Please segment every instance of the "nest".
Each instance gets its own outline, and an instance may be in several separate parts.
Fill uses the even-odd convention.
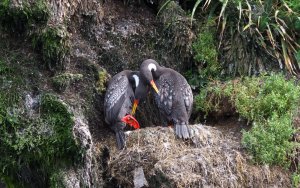
[[[223,135],[220,131],[215,128],[201,125],[193,125],[192,128],[194,135],[192,139],[186,141],[176,138],[172,128],[164,127],[155,127],[147,128],[127,133],[127,149],[120,151],[112,149],[110,153],[110,160],[108,166],[112,176],[121,185],[125,187],[142,187],[135,183],[137,178],[136,172],[143,169],[142,173],[143,177],[147,182],[143,184],[152,187],[254,187],[290,187],[291,185],[288,172],[280,168],[274,167],[255,165],[250,164],[242,150],[238,141],[233,135]]]

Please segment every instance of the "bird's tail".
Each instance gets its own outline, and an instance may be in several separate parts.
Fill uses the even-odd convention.
[[[186,124],[188,123],[182,123],[180,124],[176,124],[175,128],[176,132],[176,135],[180,138],[182,138],[186,139],[191,137],[191,131],[188,125]]]
[[[124,148],[125,146],[125,134],[123,130],[118,130],[117,132],[116,130],[116,135],[117,145],[120,150]]]

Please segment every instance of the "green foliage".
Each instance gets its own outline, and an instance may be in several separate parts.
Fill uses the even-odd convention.
[[[201,28],[199,32],[198,36],[196,40],[193,44],[194,58],[196,62],[197,66],[197,70],[191,70],[186,73],[187,78],[188,76],[189,83],[195,87],[202,86],[206,83],[211,79],[215,79],[219,76],[221,71],[221,67],[218,61],[217,44],[215,37],[216,29],[215,23],[213,19],[211,19],[204,25],[199,27]]]
[[[199,33],[198,37],[193,46],[193,47],[195,54],[194,59],[198,62],[200,62],[204,64],[206,63],[207,64],[200,73],[205,75],[207,77],[212,77],[216,76],[221,72],[219,71],[220,67],[217,59],[216,42],[214,38],[214,32],[212,32],[212,29],[207,26],[209,28],[203,29],[203,31]]]
[[[37,49],[42,55],[42,57],[48,68],[53,71],[59,69],[61,69],[60,70],[64,68],[63,61],[66,55],[69,51],[68,36],[68,32],[67,32],[65,27],[61,26],[57,26],[53,27],[48,26],[40,33],[36,35],[33,39],[33,44],[36,50]]]
[[[239,114],[243,117],[254,123],[254,125],[249,132],[243,131],[243,144],[253,156],[256,162],[261,163],[276,164],[283,165],[287,164],[287,157],[291,154],[294,147],[294,143],[290,141],[294,129],[292,123],[292,118],[296,109],[298,108],[300,96],[300,87],[295,85],[292,79],[288,81],[280,74],[272,74],[268,76],[255,77],[251,78],[247,77],[241,80],[232,81],[225,83],[217,82],[210,84],[195,97],[196,107],[199,110],[205,111],[206,113],[210,112],[217,111],[219,107],[219,101],[225,98],[230,99],[231,103]]]
[[[82,79],[84,75],[80,74],[64,73],[59,75],[58,75],[52,78],[52,80],[53,84],[56,89],[56,90],[60,91],[64,91],[69,85]]]
[[[205,113],[207,116],[209,112],[217,112],[220,108],[220,101],[225,97],[227,97],[231,95],[231,93],[232,89],[231,91],[228,83],[226,86],[220,82],[211,82],[204,88],[206,89],[201,89],[201,92],[197,95],[195,97],[196,109]]]
[[[293,173],[292,178],[292,184],[294,188],[298,188],[300,184],[300,174],[296,173]]]
[[[299,64],[300,62],[300,49],[296,54],[296,59]]]
[[[288,160],[288,155],[291,154],[294,148],[295,144],[292,142],[290,140],[294,131],[292,124],[292,120],[291,115],[287,114],[283,116],[279,116],[275,113],[264,123],[260,122],[254,125],[249,132],[244,131],[243,134],[242,144],[247,148],[247,150],[251,152],[256,162],[277,165],[287,166],[291,163]]]
[[[284,3],[286,3],[288,6],[289,7],[293,10],[298,13],[300,13],[300,4],[298,0],[285,0]]]
[[[1,28],[8,32],[16,33],[21,34],[28,30],[29,28],[34,27],[37,25],[44,25],[47,21],[49,18],[49,10],[44,0],[38,0],[33,2],[27,1],[22,1],[22,5],[18,6],[13,6],[11,1],[9,0],[2,0],[0,3],[0,28]]]
[[[271,76],[267,76],[261,81],[260,79],[256,78],[253,79],[247,78],[243,81],[243,86],[238,87],[239,91],[236,95],[235,104],[239,113],[243,116],[250,120],[258,121],[262,121],[271,117],[275,111],[279,116],[283,116],[285,114],[291,114],[298,106],[298,102],[300,95],[299,91],[299,87],[295,87],[295,84],[291,81],[286,81],[282,75],[275,74]]]
[[[298,74],[300,71],[296,60],[295,55],[300,48],[299,41],[300,22],[299,18],[300,12],[300,4],[298,0],[279,0],[273,1],[269,0],[265,1],[229,0],[206,0],[202,2],[202,0],[195,1],[192,17],[194,16],[194,12],[198,6],[203,5],[201,15],[201,19],[214,15],[218,16],[219,36],[219,44],[222,61],[225,61],[224,67],[228,74],[237,75],[251,75],[269,68],[270,64],[274,67],[280,65],[283,59],[286,70],[293,74]]]

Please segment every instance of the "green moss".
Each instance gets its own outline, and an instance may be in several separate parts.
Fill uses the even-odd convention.
[[[0,28],[10,33],[14,33],[21,34],[25,32],[32,27],[34,27],[45,24],[49,18],[49,10],[44,0],[39,0],[32,2],[27,0],[23,1],[21,6],[14,6],[10,0],[2,0],[0,3]]]
[[[6,184],[12,184],[17,187],[38,186],[47,186],[49,183],[51,174],[59,168],[71,165],[80,161],[82,157],[82,151],[79,146],[75,141],[73,135],[72,130],[74,122],[73,116],[62,102],[56,97],[49,94],[44,94],[41,99],[41,114],[40,118],[28,119],[22,113],[21,107],[16,106],[5,112],[2,111],[2,122],[0,128],[0,140],[1,144],[0,148],[2,152],[0,163],[0,175]],[[26,179],[29,177],[33,179]]]
[[[0,94],[0,149],[1,153],[0,162],[0,179],[9,187],[49,187],[50,178],[58,169],[76,165],[80,165],[83,153],[83,151],[74,139],[73,133],[74,119],[73,114],[68,110],[67,105],[62,102],[58,97],[50,94],[44,94],[40,96],[36,111],[32,116],[29,115],[25,106],[24,96],[24,92],[29,91],[39,86],[41,78],[36,79],[36,67],[35,56],[26,54],[23,50],[13,50],[7,49],[11,44],[6,41],[1,41],[0,44],[1,49],[0,54],[0,83],[1,87]]]
[[[106,90],[106,86],[105,85],[107,82],[109,78],[109,75],[106,70],[100,70],[102,71],[98,71],[98,76],[96,85],[96,89],[98,93],[101,93],[105,91]]]
[[[82,80],[83,76],[82,74],[63,73],[63,74],[58,75],[52,78],[52,82],[54,87],[59,91],[63,91],[71,84],[80,80]]]
[[[69,50],[68,39],[68,32],[64,26],[55,26],[51,25],[45,26],[50,16],[49,10],[47,6],[47,2],[44,0],[31,1],[27,0],[22,1],[22,5],[15,5],[11,0],[5,0],[0,3],[0,30],[1,28],[8,33],[24,34],[25,33],[32,38],[32,41],[36,50],[40,52],[43,60],[46,66],[51,70],[61,69],[64,68],[62,63],[66,54],[67,54]]]
[[[55,145],[52,149],[54,151],[49,150],[50,154],[59,157],[66,157],[67,162],[70,158],[77,159],[80,155],[79,149],[80,150],[74,140],[72,132],[74,122],[74,118],[72,114],[68,110],[65,105],[57,97],[47,94],[42,97],[41,104],[41,111],[42,113],[41,118],[46,121],[48,125],[52,126],[55,136],[51,138],[50,143],[55,143]],[[79,153],[75,155],[75,153]],[[69,157],[73,155],[73,157]]]
[[[65,27],[63,26],[48,26],[40,33],[36,34],[36,35],[33,39],[33,44],[36,50],[37,50],[41,53],[43,61],[44,61],[47,67],[48,68],[53,71],[56,70],[60,70],[64,68],[64,66],[63,61],[67,53],[69,52],[68,33]]]

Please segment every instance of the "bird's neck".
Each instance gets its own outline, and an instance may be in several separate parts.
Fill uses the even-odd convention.
[[[155,71],[153,71],[153,76],[155,80],[159,78],[163,73],[163,70],[166,68],[161,67],[157,67],[157,70]]]

